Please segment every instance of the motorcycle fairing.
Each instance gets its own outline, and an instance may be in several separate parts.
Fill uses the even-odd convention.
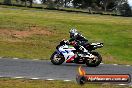
[[[58,51],[64,56],[66,64],[67,63],[73,61],[75,57],[75,53],[74,55],[73,50],[77,50],[72,46],[66,45],[62,45],[64,46],[59,47]]]

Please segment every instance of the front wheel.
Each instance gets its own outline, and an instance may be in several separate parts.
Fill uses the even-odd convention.
[[[62,64],[65,60],[64,56],[59,54],[56,52],[54,52],[51,56],[50,61],[51,59],[51,61],[54,65],[58,65]]]
[[[95,67],[99,65],[102,61],[102,59],[101,55],[97,52],[91,52],[91,54],[95,56],[94,57],[93,59],[87,59],[86,61],[86,65],[90,67]]]

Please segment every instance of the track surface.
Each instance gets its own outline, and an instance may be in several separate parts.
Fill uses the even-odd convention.
[[[0,77],[18,77],[31,78],[47,79],[64,80],[75,80],[77,72],[77,70],[80,65],[72,64],[64,64],[57,66],[58,65],[53,65],[50,61],[40,60],[29,60],[17,59],[13,59],[1,58],[0,61]],[[86,67],[84,64],[83,67],[87,72],[88,73],[99,74],[97,73],[106,74],[112,74],[110,73],[119,74],[130,74],[132,77],[132,66],[126,65],[120,65],[114,64],[116,65],[104,64],[99,65],[101,66],[95,67]],[[130,84],[132,84],[131,82]]]

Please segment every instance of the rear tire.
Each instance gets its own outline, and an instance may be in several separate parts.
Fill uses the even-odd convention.
[[[86,65],[89,67],[93,67],[100,66],[98,65],[102,62],[102,58],[101,55],[97,52],[92,52],[90,53],[96,56],[96,61],[95,62],[93,61],[90,62],[90,60],[86,60]]]
[[[57,52],[54,52],[51,56],[50,61],[51,59],[51,62],[55,65],[61,65],[65,60],[64,56],[62,55],[58,55]]]

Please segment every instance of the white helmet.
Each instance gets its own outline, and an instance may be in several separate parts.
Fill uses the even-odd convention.
[[[69,33],[76,33],[78,31],[74,28],[70,30]]]
[[[74,27],[73,30],[72,28],[69,32],[70,34],[70,38],[72,38],[79,33],[77,31]]]

